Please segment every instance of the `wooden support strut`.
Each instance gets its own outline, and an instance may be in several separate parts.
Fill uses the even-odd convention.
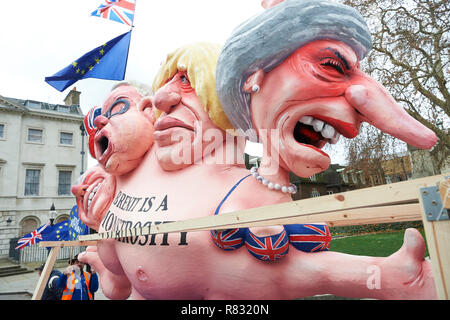
[[[52,248],[49,254],[43,270],[40,277],[33,295],[31,300],[40,300],[44,291],[46,285],[50,274],[53,269],[54,264],[61,247],[57,246]]]
[[[325,222],[332,226],[343,225],[379,223],[420,220],[421,214],[418,198],[418,188],[424,186],[435,185],[444,176],[440,175],[352,191],[332,195],[300,200],[268,206],[238,211],[214,216],[210,216],[132,229],[105,232],[96,234],[80,236],[80,240],[86,241],[175,232],[214,230],[233,228],[301,223]]]
[[[433,220],[429,219],[428,207],[424,204],[425,188],[423,188],[419,191],[422,193],[419,199],[421,206],[423,223],[427,241],[428,249],[430,255],[434,277],[438,298],[442,300],[450,300],[450,221],[447,214],[447,219],[437,220],[438,219]],[[450,191],[450,179],[446,179],[438,182],[438,192],[442,202],[439,204],[440,210],[450,209],[450,201],[449,197]]]

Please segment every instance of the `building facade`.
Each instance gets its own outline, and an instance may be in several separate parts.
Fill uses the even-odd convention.
[[[84,116],[79,105],[79,99],[80,93],[75,88],[70,91],[65,100],[65,105],[50,104],[43,102],[10,98],[0,96],[0,259],[9,255],[10,239],[19,237],[34,230],[48,221],[50,209],[53,203],[57,213],[55,223],[67,219],[70,211],[75,203],[75,199],[71,192],[71,186],[85,169],[87,165],[87,158],[85,153],[87,149],[87,141],[82,127]]]

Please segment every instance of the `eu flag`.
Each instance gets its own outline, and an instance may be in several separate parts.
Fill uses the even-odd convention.
[[[69,215],[70,217],[70,224],[68,232],[68,240],[76,240],[80,234],[83,235],[88,234],[89,232],[88,226],[83,223],[82,222],[79,217],[77,204],[72,209]]]
[[[58,223],[45,229],[42,233],[43,241],[62,241],[69,240],[69,225],[70,225],[68,220],[64,220],[64,221]]]
[[[69,65],[52,76],[44,78],[46,82],[61,92],[79,80],[87,78],[93,78],[113,80],[122,80],[124,79],[128,56],[129,47],[131,36],[131,30],[92,50],[73,62]]]

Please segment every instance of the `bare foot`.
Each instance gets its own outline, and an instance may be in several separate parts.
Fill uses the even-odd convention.
[[[425,242],[419,231],[413,228],[405,229],[403,245],[399,250],[390,256],[382,263],[380,277],[381,283],[379,293],[379,299],[437,299],[437,297],[430,260],[429,262],[424,259],[425,249]]]

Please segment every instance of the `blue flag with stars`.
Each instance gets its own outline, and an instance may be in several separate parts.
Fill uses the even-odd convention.
[[[52,76],[44,78],[46,82],[61,92],[79,80],[89,78],[94,78],[112,80],[124,80],[127,62],[129,46],[131,37],[131,30],[92,50],[73,62],[69,65]]]
[[[89,233],[89,229],[88,226],[83,223],[82,222],[79,217],[78,208],[76,204],[71,210],[70,215],[70,223],[68,233],[68,240],[75,240],[77,239],[79,235],[84,235]]]

